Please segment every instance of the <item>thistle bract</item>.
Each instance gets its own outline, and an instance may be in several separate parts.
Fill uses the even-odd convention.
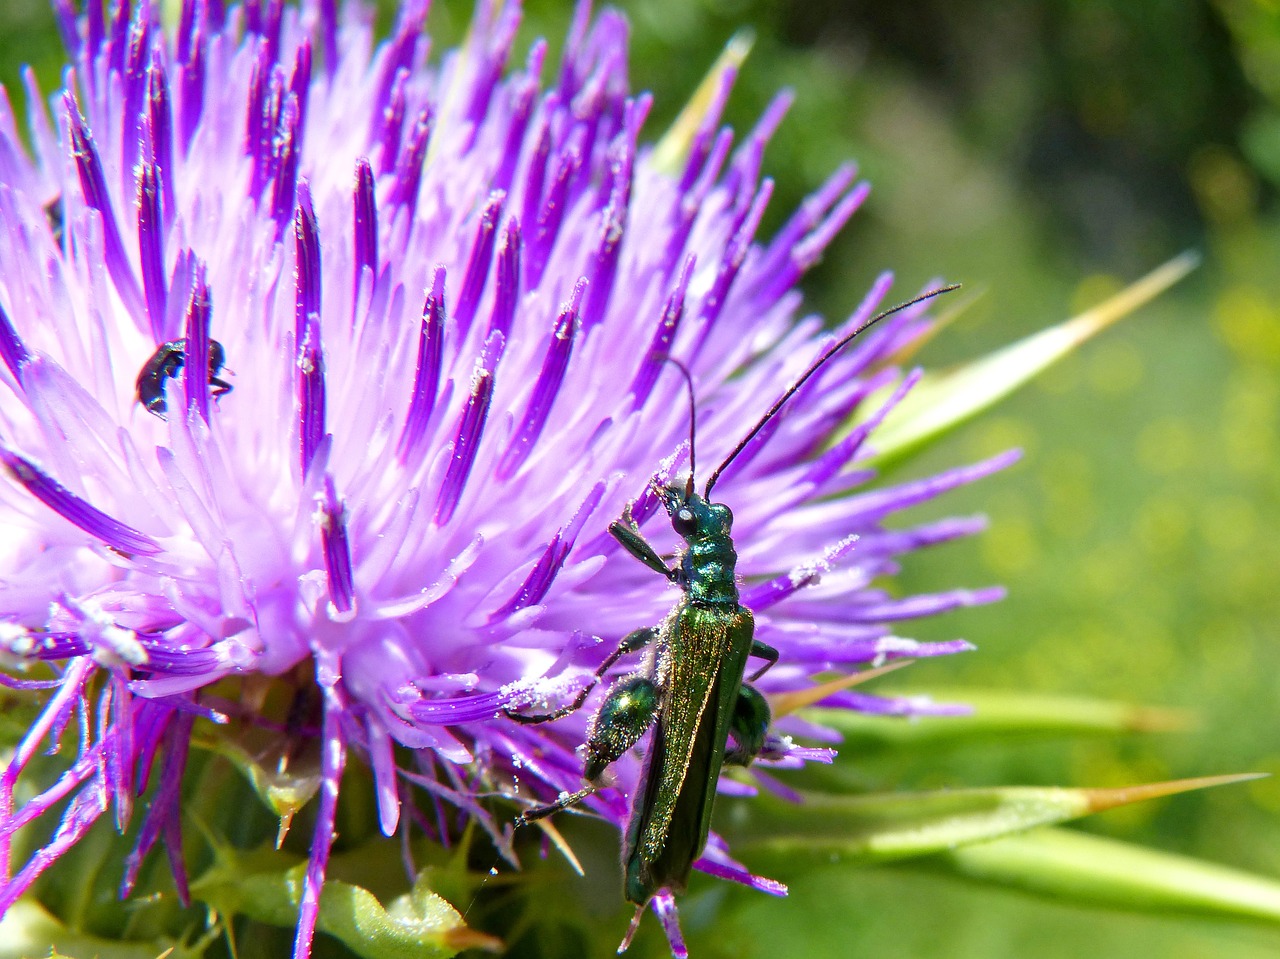
[[[6,101],[0,120],[0,520],[0,642],[9,686],[40,691],[40,711],[0,777],[0,914],[103,815],[123,829],[140,794],[152,790],[120,887],[127,895],[153,846],[167,844],[179,894],[186,898],[180,797],[192,728],[269,727],[288,743],[320,743],[315,833],[301,898],[295,956],[309,955],[345,764],[371,767],[382,831],[419,830],[439,840],[462,818],[477,819],[509,855],[511,830],[480,795],[544,802],[578,786],[590,706],[551,725],[516,725],[502,711],[563,704],[630,630],[660,621],[675,600],[605,532],[626,507],[659,547],[675,545],[654,488],[688,469],[689,404],[665,357],[681,359],[697,387],[700,458],[715,463],[821,350],[876,310],[891,284],[886,274],[842,325],[804,315],[796,283],[868,193],[843,167],[770,238],[758,234],[772,184],[762,175],[764,148],[786,111],[784,96],[740,139],[719,123],[735,70],[724,67],[686,134],[672,133],[656,151],[644,128],[650,98],[629,91],[624,19],[580,6],[557,65],[538,41],[513,65],[519,5],[481,2],[463,47],[428,55],[424,2],[405,4],[390,39],[375,45],[370,11],[361,5],[187,2],[172,30],[160,26],[158,4],[54,6],[72,61],[64,90],[48,100],[27,75],[31,149],[20,140]],[[890,515],[1002,467],[1007,456],[902,485],[865,490],[875,425],[914,383],[889,361],[927,328],[924,306],[893,316],[817,374],[720,477],[716,496],[734,508],[743,601],[782,660],[759,685],[766,694],[807,688],[816,674],[969,648],[962,640],[922,645],[895,633],[899,622],[998,597],[994,589],[895,598],[873,585],[906,552],[976,531],[979,519],[889,529]],[[64,775],[17,802],[14,791],[37,751],[79,736]],[[835,738],[793,716],[780,719],[767,758],[780,766],[831,755],[791,744],[788,733]],[[639,761],[630,756],[588,808],[621,826]],[[832,693],[823,705],[883,713],[941,712],[950,708],[847,691]],[[58,820],[46,844],[21,861],[10,852],[14,830],[44,816]],[[763,888],[713,836],[700,867]],[[456,805],[463,817],[409,816],[424,801]],[[653,902],[679,947],[670,896]],[[290,708],[270,715],[267,690],[282,692]],[[175,342],[180,362],[151,362]]]

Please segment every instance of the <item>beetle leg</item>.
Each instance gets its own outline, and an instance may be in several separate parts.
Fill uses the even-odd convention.
[[[679,574],[677,570],[668,566],[644,538],[632,518],[628,507],[622,518],[610,524],[609,531],[630,554],[654,571],[675,582]]]
[[[634,631],[623,638],[617,649],[611,653],[596,671],[592,680],[581,689],[573,701],[566,706],[548,713],[530,715],[526,715],[504,707],[503,712],[508,718],[523,724],[537,724],[552,721],[571,714],[581,708],[587,697],[611,667],[624,655],[640,650],[659,635],[659,627],[649,627]]]
[[[583,777],[589,783],[574,793],[563,794],[556,802],[527,810],[517,817],[516,825],[521,826],[577,804],[598,789],[600,777],[608,767],[636,744],[657,718],[661,697],[657,683],[645,677],[633,677],[621,681],[613,687],[592,724],[585,748],[587,757],[584,763]]]
[[[751,682],[756,681],[778,662],[779,654],[776,649],[758,640],[753,640],[749,655],[759,658],[765,659],[767,663],[747,678]]]
[[[210,376],[209,385],[212,387],[211,394],[216,397],[229,392],[233,389],[232,385],[219,378]]]
[[[661,705],[661,693],[657,683],[648,677],[633,676],[619,682],[612,688],[592,723],[586,745],[587,758],[584,764],[583,778],[590,782],[596,782],[605,769],[635,745],[657,718]]]
[[[596,791],[596,786],[589,785],[573,793],[564,795],[554,803],[532,808],[524,811],[516,819],[515,825],[519,827],[544,818],[578,803]]]
[[[735,741],[733,748],[726,750],[723,762],[729,765],[749,765],[763,749],[771,717],[771,710],[764,696],[753,687],[744,683],[740,688],[735,703],[730,728]]]

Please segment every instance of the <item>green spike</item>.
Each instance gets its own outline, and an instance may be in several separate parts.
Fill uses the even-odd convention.
[[[1142,306],[1189,273],[1199,262],[1199,256],[1191,251],[1174,258],[1099,305],[1063,323],[1048,328],[959,367],[936,373],[927,373],[875,431],[870,442],[874,452],[861,464],[882,468],[903,459],[995,405],[1089,339]],[[877,405],[873,400],[864,406],[874,410]]]
[[[1186,730],[1194,724],[1192,715],[1172,709],[1132,705],[1113,701],[986,689],[930,687],[929,698],[942,702],[963,702],[974,709],[970,715],[937,717],[921,716],[904,723],[901,717],[868,715],[845,710],[813,709],[808,715],[820,724],[834,727],[847,736],[863,741],[917,747],[928,743],[992,739],[1004,740],[1011,735],[1072,735],[1165,732]],[[912,693],[900,690],[885,695],[908,696]]]
[[[975,844],[941,854],[939,859],[948,870],[978,881],[1009,886],[1061,900],[1139,911],[1171,911],[1280,924],[1280,880],[1260,876],[1208,862],[1064,829],[1048,828],[987,843]]]
[[[675,176],[686,158],[694,136],[701,125],[716,96],[725,70],[738,68],[744,62],[754,43],[754,32],[748,29],[741,29],[732,36],[722,52],[668,130],[655,145],[651,157],[651,164],[654,169]]]
[[[1006,787],[855,796],[806,794],[801,816],[791,807],[758,798],[741,829],[742,840],[754,849],[790,856],[808,852],[828,860],[835,858],[856,863],[872,863],[933,854],[1062,822],[1134,802],[1258,778],[1256,773],[1180,780],[1113,789],[1038,787]]]

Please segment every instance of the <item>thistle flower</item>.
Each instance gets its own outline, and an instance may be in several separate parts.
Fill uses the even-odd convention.
[[[369,9],[318,0],[301,6],[186,1],[173,34],[146,0],[105,17],[95,1],[82,18],[54,3],[73,64],[50,115],[31,75],[32,152],[22,146],[6,101],[0,120],[0,454],[8,479],[0,485],[0,640],[10,688],[49,691],[0,778],[0,915],[108,811],[123,832],[138,797],[155,784],[120,890],[131,891],[143,859],[163,840],[184,902],[181,786],[195,724],[274,729],[286,745],[319,741],[318,807],[293,955],[309,955],[345,765],[354,759],[371,767],[383,833],[418,829],[439,840],[450,827],[416,812],[419,802],[451,804],[486,828],[509,857],[512,833],[480,797],[545,802],[581,783],[580,746],[595,702],[554,724],[518,725],[503,712],[567,703],[627,632],[660,621],[676,598],[605,532],[626,507],[659,547],[674,547],[653,488],[688,469],[690,410],[667,355],[690,368],[697,397],[699,456],[716,463],[816,355],[875,311],[892,283],[883,275],[848,319],[833,330],[803,311],[796,283],[868,195],[852,167],[843,167],[770,238],[758,234],[772,187],[762,157],[788,102],[782,96],[743,139],[718,124],[735,68],[723,68],[689,132],[647,146],[648,96],[628,90],[625,21],[580,5],[556,69],[541,41],[511,68],[519,5],[482,1],[464,45],[428,63],[424,2],[407,3],[389,41],[374,46]],[[718,496],[733,507],[744,603],[782,660],[759,685],[768,695],[809,688],[813,674],[969,649],[965,642],[919,643],[895,634],[899,622],[998,598],[994,588],[895,598],[876,586],[906,552],[977,531],[977,518],[890,529],[891,515],[1003,467],[1010,454],[896,487],[868,488],[875,426],[914,384],[891,360],[929,328],[921,306],[888,319],[815,376],[719,479]],[[80,741],[66,772],[18,805],[14,790],[37,750],[65,739],[74,721]],[[833,741],[834,734],[786,715],[766,752],[774,767],[830,758],[830,750],[794,746],[789,733]],[[876,713],[943,713],[955,708],[840,690],[823,705]],[[639,760],[616,763],[616,786],[586,800],[591,811],[622,826]],[[47,843],[21,863],[10,854],[14,830],[64,807]],[[713,837],[699,868],[771,891]],[[670,896],[654,898],[675,951],[682,950]],[[287,716],[262,705],[283,691]]]

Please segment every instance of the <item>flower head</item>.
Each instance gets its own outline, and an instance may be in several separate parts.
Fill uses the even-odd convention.
[[[106,23],[96,2],[80,20],[55,3],[74,66],[49,118],[31,78],[32,153],[0,119],[0,456],[8,479],[0,484],[0,645],[10,686],[50,691],[0,779],[0,913],[109,809],[123,828],[139,793],[158,780],[121,887],[127,894],[148,851],[163,838],[185,899],[179,795],[195,723],[273,728],[285,742],[319,742],[318,812],[294,955],[309,954],[344,767],[352,757],[372,768],[382,831],[446,828],[413,813],[416,794],[456,805],[510,851],[510,829],[477,799],[491,792],[542,803],[579,786],[591,704],[551,724],[519,724],[508,713],[568,703],[628,632],[660,621],[681,597],[623,551],[606,529],[627,510],[660,551],[677,543],[662,514],[659,488],[689,469],[690,408],[672,356],[692,374],[701,462],[718,463],[833,339],[867,321],[891,286],[887,274],[835,331],[803,313],[795,284],[868,193],[844,167],[769,239],[758,234],[772,182],[762,176],[764,148],[786,109],[782,98],[740,142],[718,120],[735,72],[727,67],[687,138],[646,146],[647,96],[629,92],[624,19],[581,6],[557,68],[540,41],[511,68],[519,5],[481,1],[465,45],[428,63],[424,2],[406,4],[390,39],[374,46],[369,10],[356,3],[257,4],[186,3],[175,33],[164,32],[151,3],[126,4]],[[732,506],[742,601],[781,661],[759,684],[766,694],[808,688],[815,673],[968,649],[963,641],[924,645],[894,634],[898,622],[997,597],[995,589],[895,598],[875,586],[905,552],[976,531],[973,518],[890,530],[890,514],[1001,468],[1008,456],[899,486],[866,489],[875,425],[914,383],[891,360],[928,327],[923,305],[892,316],[820,370],[718,476],[717,499]],[[18,806],[14,788],[35,753],[80,717],[78,753],[65,775]],[[640,761],[627,755],[586,806],[623,826]],[[781,765],[830,755],[791,744],[786,732],[828,735],[793,716],[781,718],[765,755]],[[66,804],[50,840],[23,863],[9,855],[13,830]],[[842,690],[823,704],[871,712],[944,712],[947,708]],[[761,887],[713,838],[699,867]],[[264,689],[286,691],[287,714],[270,714]],[[678,939],[667,894],[653,904]]]

